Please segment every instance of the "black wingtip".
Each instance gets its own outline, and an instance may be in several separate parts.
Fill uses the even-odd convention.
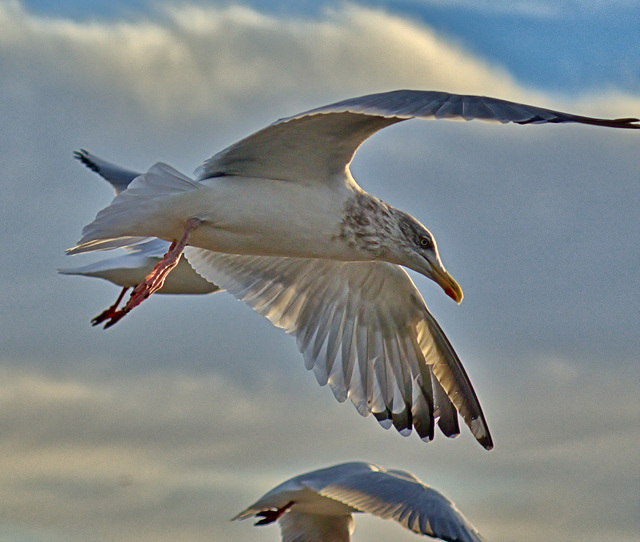
[[[93,161],[89,159],[88,155],[89,153],[84,149],[80,149],[80,151],[73,151],[73,157],[78,160],[82,163],[87,167],[96,173],[100,174],[100,171],[97,165]]]
[[[477,439],[480,444],[488,451],[492,450],[494,446],[491,436],[487,433],[486,436],[481,437]]]
[[[562,114],[554,118],[548,118],[540,115],[536,115],[521,121],[513,121],[517,124],[523,125],[549,123],[553,124],[574,123],[597,126],[627,129],[640,129],[640,119],[636,118],[626,118],[608,119],[582,116],[578,115]]]
[[[603,119],[593,118],[594,119],[581,120],[582,123],[600,126],[628,129],[640,129],[640,119],[636,118]]]

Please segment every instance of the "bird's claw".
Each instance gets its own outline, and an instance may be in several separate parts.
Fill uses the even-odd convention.
[[[264,510],[255,515],[263,518],[255,523],[256,526],[261,525],[265,525],[270,524],[278,520],[287,510],[293,506],[294,502],[290,500],[287,504],[280,508]]]
[[[115,305],[111,307],[93,319],[91,324],[96,325],[108,320],[104,326],[104,329],[111,327],[121,319],[129,312],[162,287],[167,276],[178,264],[181,258],[183,250],[192,231],[198,227],[203,221],[194,217],[187,221],[185,229],[181,239],[172,243],[169,249],[162,259],[145,278],[144,281],[137,285],[132,292],[131,296],[124,307],[120,310],[116,310],[117,305],[120,301],[124,292],[124,290]]]
[[[120,311],[116,310],[118,306],[129,288],[125,286],[120,293],[115,303],[104,311],[95,317],[91,321],[91,325],[95,326],[100,324],[106,320],[110,320],[114,318]],[[118,319],[122,317],[120,316]]]

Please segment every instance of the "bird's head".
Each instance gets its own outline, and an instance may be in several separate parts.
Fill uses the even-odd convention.
[[[438,284],[446,294],[459,304],[463,298],[463,293],[459,285],[445,269],[440,259],[434,237],[426,228],[410,215],[396,210],[399,229],[401,233],[401,242],[397,245],[402,261],[397,262],[429,278]]]
[[[462,302],[463,294],[461,288],[445,269],[438,254],[437,246],[432,234],[419,222],[410,215],[391,206],[361,190],[346,202],[343,219],[340,226],[340,236],[350,248],[361,250],[366,255],[373,255],[372,259],[385,261],[409,268],[435,281],[449,297],[458,303]]]

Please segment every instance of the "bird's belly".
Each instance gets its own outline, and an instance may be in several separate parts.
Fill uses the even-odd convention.
[[[307,489],[296,493],[293,499],[295,502],[295,509],[297,512],[317,515],[336,516],[348,515],[358,510],[337,500],[325,497],[313,491]]]
[[[345,195],[320,187],[310,187],[285,181],[235,178],[223,178],[219,181],[211,180],[209,186],[185,195],[179,206],[184,209],[184,220],[194,216],[203,220],[203,224],[194,231],[189,240],[190,245],[219,252],[289,257],[325,258],[343,260],[358,259],[340,237],[340,225],[344,208]]]

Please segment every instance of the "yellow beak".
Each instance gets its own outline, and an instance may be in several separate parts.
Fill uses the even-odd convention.
[[[463,293],[460,286],[458,284],[453,278],[444,268],[432,265],[431,269],[432,273],[432,278],[444,291],[446,295],[453,299],[456,303],[460,304],[463,298]]]

